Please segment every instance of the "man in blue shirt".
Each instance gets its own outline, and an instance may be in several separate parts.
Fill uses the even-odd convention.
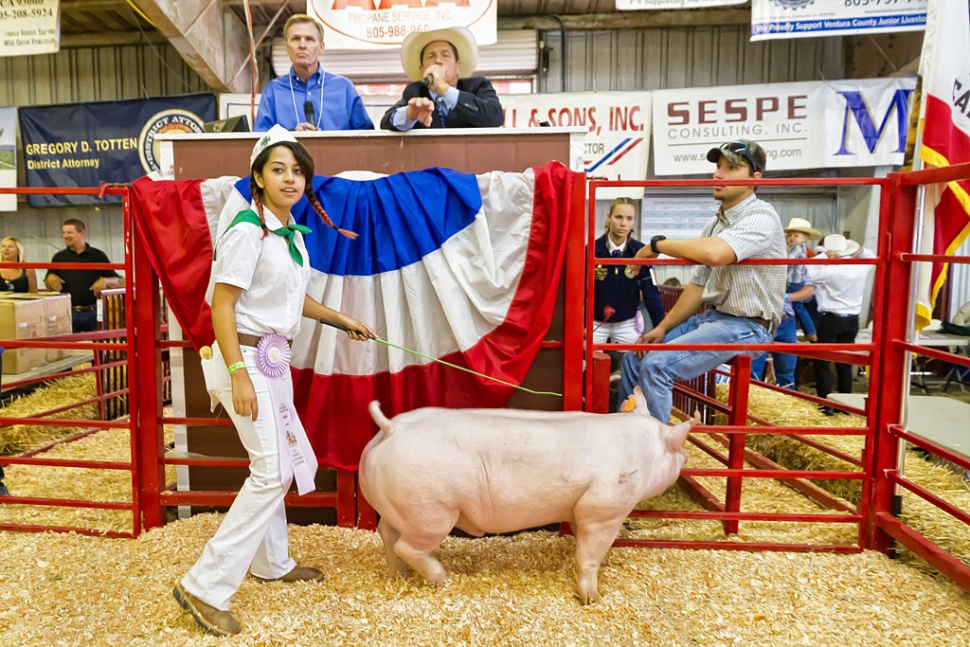
[[[263,91],[254,127],[254,131],[266,131],[277,123],[290,131],[346,130],[372,130],[374,126],[354,85],[344,77],[326,72],[320,67],[319,58],[324,49],[322,26],[306,14],[294,14],[286,22],[284,30],[287,52],[292,64],[289,74],[271,80]]]

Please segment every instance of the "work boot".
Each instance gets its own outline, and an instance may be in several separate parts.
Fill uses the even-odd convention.
[[[227,636],[240,633],[242,628],[230,612],[218,610],[203,602],[185,590],[180,582],[173,589],[173,596],[185,610],[189,611],[198,624],[203,628],[206,633],[218,636]]]
[[[289,572],[280,578],[268,579],[253,575],[253,577],[261,582],[270,582],[274,581],[289,582],[297,582],[306,581],[321,582],[325,576],[320,570],[310,567],[306,567],[297,565]]]

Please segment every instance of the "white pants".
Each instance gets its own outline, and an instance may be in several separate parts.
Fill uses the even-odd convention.
[[[266,579],[276,579],[290,572],[297,564],[288,554],[288,542],[284,497],[292,481],[292,472],[284,483],[281,479],[278,431],[266,379],[255,366],[256,349],[246,347],[240,348],[257,396],[258,416],[256,421],[235,414],[232,402],[231,381],[218,345],[213,344],[213,358],[203,363],[214,362],[206,368],[207,385],[229,414],[250,459],[250,473],[217,531],[204,548],[200,558],[181,581],[185,590],[207,604],[220,610],[228,611],[230,598],[238,590],[248,568],[255,576]],[[284,378],[289,398],[293,397],[292,379],[288,371]]]
[[[597,344],[606,343],[612,339],[612,343],[635,343],[639,336],[636,325],[636,316],[624,321],[603,323],[594,321],[593,342]]]

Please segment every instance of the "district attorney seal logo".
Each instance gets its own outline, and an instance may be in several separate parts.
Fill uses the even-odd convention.
[[[148,119],[139,136],[139,155],[141,163],[146,173],[160,170],[158,146],[156,136],[160,134],[183,133],[203,133],[203,121],[196,115],[188,110],[180,109],[167,109],[157,113]]]

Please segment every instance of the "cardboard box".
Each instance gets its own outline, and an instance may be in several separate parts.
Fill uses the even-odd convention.
[[[0,340],[7,339],[23,340],[45,336],[46,331],[44,305],[42,300],[35,298],[20,298],[27,295],[5,295],[0,301]],[[23,373],[46,363],[46,348],[27,348],[11,349],[7,348],[2,355],[2,374]]]
[[[62,335],[70,335],[72,331],[72,318],[71,297],[67,294],[59,294],[43,297],[45,325],[45,336],[50,337]],[[68,356],[73,352],[68,349],[55,349],[47,348],[46,353],[46,361],[51,362]]]

